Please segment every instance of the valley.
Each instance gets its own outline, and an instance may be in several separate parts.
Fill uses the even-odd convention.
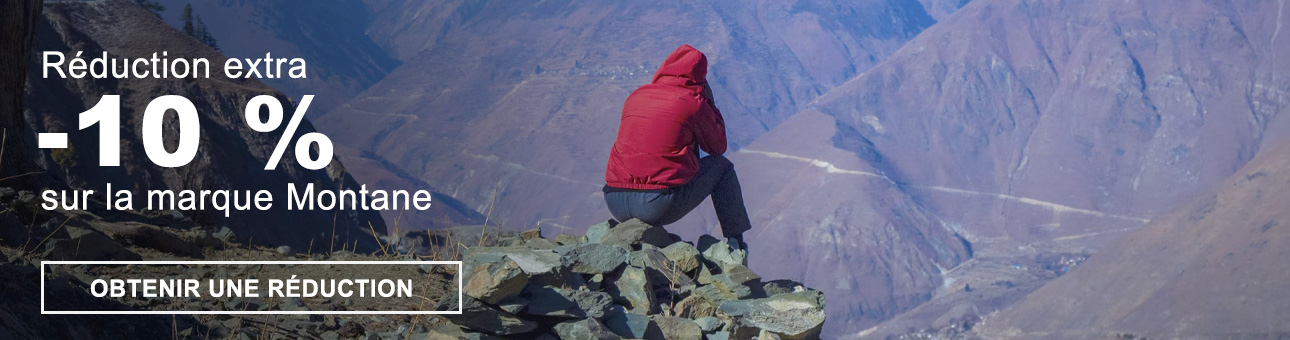
[[[335,204],[347,190],[413,190],[432,207],[423,211],[370,211],[289,218],[276,212],[222,218],[259,242],[309,249],[343,229],[345,247],[379,249],[381,232],[400,234],[386,239],[435,239],[435,232],[465,225],[579,235],[609,217],[603,197],[604,167],[626,95],[648,81],[663,56],[684,42],[707,53],[715,101],[725,115],[731,152],[754,226],[748,234],[749,267],[767,279],[792,279],[821,290],[828,298],[823,338],[1106,338],[1125,334],[1163,338],[1211,335],[1216,338],[1271,337],[1288,332],[1274,326],[1284,310],[1278,195],[1290,121],[1280,117],[1290,100],[1280,2],[1182,1],[866,0],[595,2],[552,0],[538,2],[342,0],[329,7],[298,1],[219,1],[193,4],[220,42],[219,52],[176,33],[140,42],[109,33],[112,25],[129,22],[137,29],[168,29],[184,2],[165,0],[161,21],[126,2],[109,0],[100,4],[50,4],[38,25],[35,50],[73,50],[139,57],[159,46],[176,46],[169,54],[229,61],[287,56],[309,59],[308,77],[181,80],[43,79],[29,68],[28,108],[20,121],[32,131],[59,131],[73,125],[69,117],[46,112],[79,112],[109,90],[176,93],[199,99],[204,125],[216,127],[201,142],[213,145],[187,169],[163,172],[133,165],[101,172],[36,151],[33,163],[73,187],[100,187],[109,180],[140,188],[260,190],[284,182],[313,183],[299,193],[329,192]],[[279,137],[249,132],[230,116],[247,97],[261,92],[287,99],[316,94],[315,113],[301,128],[325,133],[335,141],[338,160],[319,173],[288,167],[260,177],[266,147]],[[706,204],[666,230],[687,240],[720,232],[710,205]],[[126,164],[143,156],[137,143],[125,143]],[[286,224],[310,226],[302,231],[272,227]]]

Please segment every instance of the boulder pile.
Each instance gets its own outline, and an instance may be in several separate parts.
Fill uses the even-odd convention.
[[[471,247],[463,257],[463,302],[454,295],[439,302],[438,310],[455,310],[460,302],[462,315],[444,315],[452,322],[435,331],[446,336],[483,339],[714,339],[817,339],[825,319],[823,293],[788,280],[764,281],[746,266],[744,250],[731,250],[726,242],[705,235],[694,245],[660,228],[633,219],[619,224],[611,220],[592,226],[585,236],[560,235],[552,239],[543,238],[537,229],[517,235],[495,247]]]

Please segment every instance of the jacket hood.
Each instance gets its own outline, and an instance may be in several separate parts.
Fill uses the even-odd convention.
[[[673,51],[662,64],[654,76],[651,83],[658,84],[699,88],[706,84],[707,58],[702,52],[689,45],[685,44]]]

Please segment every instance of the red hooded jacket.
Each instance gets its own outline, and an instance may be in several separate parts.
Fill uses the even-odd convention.
[[[654,76],[652,82],[637,89],[626,99],[616,140],[611,150],[606,171],[607,186],[620,189],[655,190],[674,187],[687,183],[697,173],[699,166],[696,145],[708,154],[719,155],[726,151],[727,143],[722,115],[712,102],[702,94],[706,85],[707,59],[703,53],[688,45],[682,45],[667,57]]]

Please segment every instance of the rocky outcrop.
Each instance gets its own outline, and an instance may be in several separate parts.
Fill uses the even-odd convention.
[[[516,236],[496,247],[472,247],[464,257],[465,301],[460,301],[463,315],[445,315],[458,329],[440,329],[435,332],[528,338],[556,337],[564,339],[751,339],[755,338],[808,339],[818,338],[826,317],[824,294],[787,280],[765,282],[743,264],[743,251],[731,251],[726,242],[704,236],[697,247],[660,228],[634,220],[619,224],[604,223],[596,238],[614,244],[586,241],[577,237],[560,237],[555,248],[540,247],[547,240],[532,234],[527,238]],[[438,303],[439,310],[455,310],[458,306],[455,296]],[[660,246],[663,240],[676,240]]]

